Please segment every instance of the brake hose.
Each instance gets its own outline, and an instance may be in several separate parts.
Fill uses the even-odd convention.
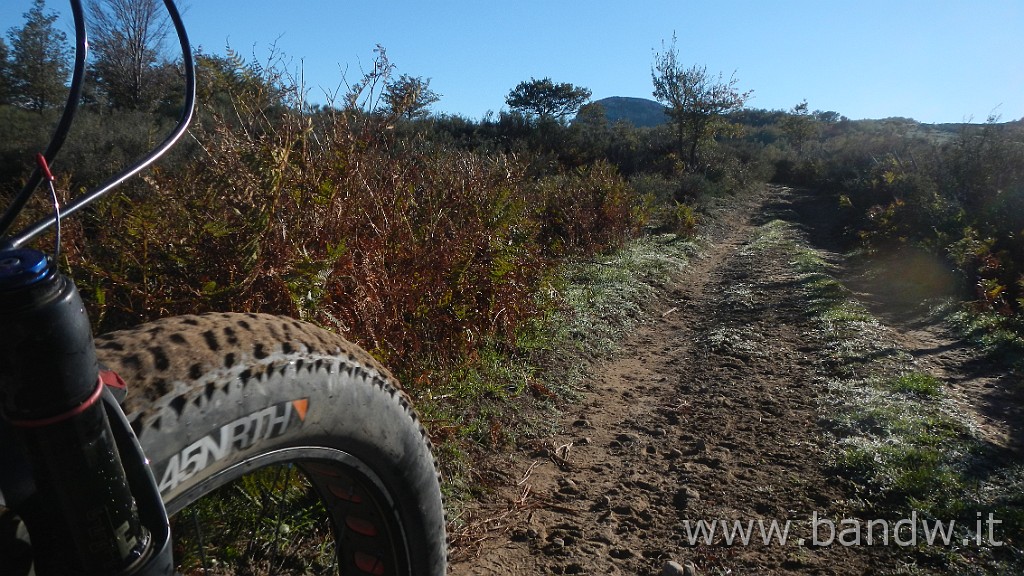
[[[177,125],[164,141],[135,163],[94,190],[84,193],[67,204],[61,211],[61,217],[67,217],[111,191],[155,162],[174,146],[186,132],[194,113],[196,94],[196,78],[194,60],[186,31],[178,9],[172,0],[163,0],[178,37],[182,53],[185,82],[185,100],[183,109]],[[76,108],[80,97],[86,47],[86,38],[80,0],[71,0],[73,12],[75,12],[77,41],[75,78],[72,83],[72,93],[77,88],[78,96],[71,95],[60,126],[46,152],[55,146],[59,149],[70,126],[69,108]],[[42,171],[37,168],[26,189],[15,201],[21,203],[12,205],[0,220],[0,233],[5,232],[20,212],[31,194],[43,179]],[[55,224],[54,218],[45,218],[4,240],[2,248],[19,248]],[[79,53],[82,61],[82,70],[80,75],[78,65]],[[66,117],[68,127],[60,134]],[[53,159],[45,155],[48,163]],[[79,20],[83,21],[79,31]]]

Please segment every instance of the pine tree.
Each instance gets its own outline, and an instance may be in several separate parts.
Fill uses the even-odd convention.
[[[10,104],[11,82],[9,66],[9,50],[5,41],[0,37],[0,105]]]
[[[10,50],[9,75],[12,94],[11,102],[27,108],[40,111],[62,105],[67,97],[66,83],[69,76],[72,51],[65,34],[54,26],[58,18],[57,13],[45,11],[45,0],[34,0],[32,8],[26,14],[24,27],[9,29]]]

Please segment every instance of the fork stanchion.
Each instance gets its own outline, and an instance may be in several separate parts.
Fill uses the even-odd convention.
[[[37,575],[57,574],[121,574],[146,561],[151,537],[140,520],[101,395],[103,391],[89,322],[75,284],[57,272],[48,257],[33,250],[9,250],[0,254],[0,410],[14,432],[30,466],[34,492],[19,512],[31,533]]]

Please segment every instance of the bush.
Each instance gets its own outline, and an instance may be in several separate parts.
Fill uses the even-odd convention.
[[[13,194],[19,190],[35,165],[34,155],[43,150],[58,119],[57,115],[52,111],[33,112],[8,105],[0,105],[0,184],[0,193]]]
[[[640,228],[644,216],[629,185],[606,162],[563,172],[556,166],[538,181],[531,176],[531,157],[462,151],[424,141],[397,141],[388,135],[391,118],[355,109],[270,115],[241,101],[236,106],[242,117],[226,119],[212,116],[193,128],[202,153],[190,162],[152,171],[145,181],[146,194],[123,192],[68,226],[66,257],[102,331],[165,316],[215,310],[256,311],[302,317],[334,328],[365,347],[410,381],[429,368],[451,366],[488,341],[514,342],[521,325],[539,313],[536,292],[559,258],[590,254],[616,247]]]
[[[540,240],[547,253],[552,256],[587,255],[613,248],[637,232],[644,219],[643,212],[632,189],[609,163],[599,162],[590,166],[544,178],[537,185],[539,200],[543,203],[538,215],[540,227]]]
[[[832,128],[829,139],[800,155],[784,154],[776,159],[777,177],[797,184],[814,185],[836,193],[840,198],[846,225],[871,250],[886,244],[913,244],[946,258],[960,270],[982,308],[1010,316],[1024,312],[1024,127],[1018,123],[999,124],[992,118],[984,125],[963,125],[957,134],[923,136],[914,123],[899,120],[858,123],[840,122]]]

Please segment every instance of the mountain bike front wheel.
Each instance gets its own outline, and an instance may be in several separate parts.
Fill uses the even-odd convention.
[[[436,464],[427,435],[405,395],[391,375],[365,352],[335,334],[296,320],[260,314],[213,314],[175,317],[96,338],[99,360],[127,381],[129,394],[123,405],[151,465],[172,522],[176,567],[180,574],[303,574],[440,575],[446,572],[445,518]]]

